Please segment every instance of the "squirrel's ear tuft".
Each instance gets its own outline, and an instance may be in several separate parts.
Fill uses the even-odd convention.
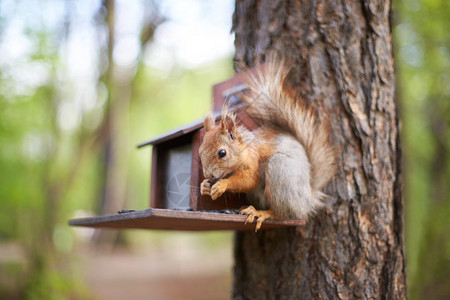
[[[213,118],[211,114],[210,114],[205,118],[204,123],[204,127],[206,132],[207,132],[213,128],[214,126]]]
[[[236,128],[235,117],[229,114],[226,114],[222,116],[221,125],[221,129],[223,133],[228,133],[232,139],[237,139],[238,137],[238,133]]]

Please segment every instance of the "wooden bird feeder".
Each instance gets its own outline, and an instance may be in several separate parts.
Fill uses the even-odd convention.
[[[243,206],[248,205],[244,194],[240,194],[227,192],[214,202],[209,196],[201,196],[199,187],[204,178],[198,151],[204,135],[203,122],[198,122],[183,127],[141,144],[137,148],[153,145],[152,156],[150,194],[150,208],[143,211],[125,210],[113,215],[102,216],[79,219],[69,221],[69,225],[80,226],[119,228],[163,229],[168,230],[255,230],[255,224],[245,224],[246,216],[237,214],[237,210]],[[226,100],[230,106],[230,110],[236,110],[237,121],[251,130],[259,126],[246,113],[240,99],[246,88],[242,81],[243,72],[226,81],[213,86],[213,106],[215,114],[219,115]],[[276,228],[303,225],[304,221],[296,220],[265,220],[261,229]],[[215,119],[219,122],[219,116]]]

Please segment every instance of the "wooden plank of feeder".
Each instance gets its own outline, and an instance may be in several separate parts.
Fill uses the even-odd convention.
[[[223,82],[217,84],[213,86],[213,108],[215,112],[221,111],[223,105],[226,100],[228,100],[229,96],[243,91],[246,89],[246,85],[244,83],[244,78],[250,73],[254,73],[257,69],[250,69],[248,71],[236,74],[231,78]]]
[[[200,179],[202,172],[202,168],[199,156],[200,138],[201,140],[200,133],[200,129],[194,133],[192,140],[192,154],[191,175],[190,200],[190,204],[191,208],[197,208],[199,200],[200,195],[199,190],[201,182]]]
[[[161,192],[161,186],[157,184],[158,176],[158,174],[162,172],[163,167],[158,161],[158,148],[156,147],[152,149],[152,156],[151,173],[150,186],[154,188],[150,188],[150,207],[157,208],[163,208],[163,204],[161,196],[160,198]]]
[[[196,231],[217,230],[255,231],[255,223],[245,224],[246,216],[237,214],[231,214],[216,212],[184,211],[178,210],[161,209],[149,208],[149,209],[109,215],[70,220],[68,225],[75,226],[98,227],[117,229],[127,228],[132,229],[147,229],[170,230]],[[305,224],[304,220],[266,220],[262,225],[261,230],[266,229],[283,228],[295,226],[301,226]]]

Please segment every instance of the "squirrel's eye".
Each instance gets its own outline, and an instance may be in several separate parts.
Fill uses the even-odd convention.
[[[218,155],[219,159],[224,157],[226,154],[226,150],[222,149],[218,152]]]

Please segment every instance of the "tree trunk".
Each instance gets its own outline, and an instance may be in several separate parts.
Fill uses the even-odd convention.
[[[391,40],[390,1],[322,1],[245,0],[237,1],[233,21],[236,51],[235,58],[237,65],[253,65],[256,57],[275,51],[293,60],[296,76],[292,76],[292,83],[301,99],[316,107],[320,119],[330,119],[335,144],[339,150],[339,171],[325,190],[330,196],[326,199],[327,207],[310,220],[306,226],[289,229],[236,233],[233,298],[238,299],[402,299],[406,297],[402,210],[403,205],[400,163],[399,123],[394,91],[395,83]]]

